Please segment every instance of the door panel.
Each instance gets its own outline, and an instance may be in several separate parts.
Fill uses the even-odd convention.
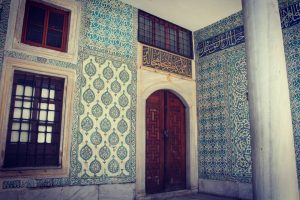
[[[154,193],[159,192],[163,190],[164,182],[164,139],[161,134],[164,128],[164,95],[163,91],[157,91],[148,98],[146,102],[146,162],[146,187],[147,193]]]
[[[185,154],[186,150],[185,137],[186,137],[185,130],[185,108],[182,102],[177,96],[166,90],[159,90],[152,94],[146,101],[146,181],[146,193],[157,193],[159,192],[176,190],[185,188],[186,184],[186,161]]]
[[[184,106],[179,98],[168,91],[167,96],[167,110],[166,114],[168,135],[167,140],[167,145],[166,149],[167,149],[165,161],[166,169],[166,174],[165,190],[168,191],[173,190],[184,189],[186,184],[185,181],[186,177],[186,173],[185,148],[186,150],[185,143],[185,110]]]

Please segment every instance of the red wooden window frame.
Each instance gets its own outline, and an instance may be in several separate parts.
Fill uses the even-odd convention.
[[[70,12],[43,4],[31,1],[27,1],[26,4],[25,14],[24,19],[22,33],[22,37],[21,39],[22,43],[28,44],[34,46],[46,48],[64,52],[68,51],[67,50],[68,33],[69,29],[69,18]],[[44,21],[43,26],[43,30],[42,43],[41,43],[30,41],[26,39],[27,35],[27,31],[29,26],[28,17],[29,19],[29,11],[30,7],[36,7],[41,8],[45,10]],[[49,28],[48,24],[49,22],[49,12],[54,13],[61,14],[65,17],[64,18],[61,42],[61,47],[59,48],[53,46],[47,45],[47,36]]]
[[[165,50],[188,58],[193,59],[193,51],[192,36],[192,32],[184,28],[172,23],[150,14],[144,11],[139,10],[139,16],[138,21],[139,19],[138,36],[138,41],[145,44]],[[163,27],[163,31],[157,31],[158,26]],[[172,43],[170,42],[171,38],[171,35],[173,35]],[[173,34],[171,34],[171,30],[173,30]]]

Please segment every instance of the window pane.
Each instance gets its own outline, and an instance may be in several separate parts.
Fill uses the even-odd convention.
[[[54,99],[55,95],[55,90],[50,90],[50,96],[49,97],[50,99]]]
[[[22,112],[22,118],[25,119],[30,119],[30,115],[31,113],[29,109],[23,109]]]
[[[19,130],[20,128],[20,123],[13,123],[12,126],[12,130]]]
[[[61,48],[62,42],[62,33],[61,31],[51,30],[53,29],[48,29],[47,40],[47,46],[55,47],[57,48]]]
[[[43,26],[44,24],[45,13],[45,9],[32,5],[30,5],[29,8],[28,19],[28,23],[29,21],[30,26],[33,25],[38,25]]]
[[[48,98],[48,97],[49,93],[48,95],[49,91],[50,90],[43,88],[41,93],[41,97],[44,98]]]
[[[13,118],[19,119],[20,117],[21,119],[21,109],[17,108],[15,108],[14,111]]]
[[[21,142],[28,142],[28,132],[21,132],[20,141]]]
[[[63,14],[50,12],[49,17],[48,28],[59,30],[63,30],[64,20],[64,16]]]
[[[43,110],[39,112],[39,120],[41,120],[45,121],[47,118],[47,111],[43,111]]]
[[[53,122],[55,117],[55,112],[53,111],[49,111],[48,114],[48,121]]]
[[[46,143],[51,143],[52,137],[52,133],[47,133],[46,139]]]
[[[19,140],[19,132],[17,131],[12,131],[11,133],[11,137],[10,142],[18,142]]]
[[[26,39],[28,41],[37,43],[42,44],[43,34],[43,27],[35,25],[29,25],[31,26],[27,26],[27,30]]]
[[[38,133],[38,141],[36,142],[40,143],[44,143],[45,141],[45,133]]]
[[[22,85],[17,85],[16,90],[16,95],[20,95],[19,96],[23,95],[24,86]]]

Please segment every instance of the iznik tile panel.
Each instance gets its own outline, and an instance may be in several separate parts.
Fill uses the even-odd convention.
[[[98,49],[106,53],[127,58],[132,58],[137,59],[134,57],[135,51],[135,47],[132,41],[136,40],[136,36],[133,33],[134,20],[133,20],[136,10],[136,9],[132,7],[117,0],[91,0],[86,2],[85,7],[86,5],[86,29],[84,30],[85,40],[85,44],[92,48]]]
[[[155,69],[180,75],[185,76],[191,78],[192,76],[192,64],[191,59],[184,58],[184,57],[172,54],[165,51],[160,50],[146,46],[143,46],[143,56],[142,60],[143,66],[149,67]]]
[[[199,174],[200,178],[237,181],[242,182],[251,182],[251,156],[249,114],[247,98],[246,59],[244,36],[242,25],[238,23],[228,24],[228,21],[235,22],[240,22],[241,18],[241,14],[236,14],[229,17],[194,33],[196,46],[198,46],[196,54],[197,72],[197,88],[199,139]],[[288,73],[294,134],[296,154],[298,174],[300,174],[300,129],[299,125],[300,113],[300,94],[299,90],[300,58],[299,50],[300,48],[299,25],[300,1],[291,0],[289,1],[281,2],[280,7],[281,21],[283,30],[284,42]],[[238,36],[240,40],[229,40],[232,36]],[[215,99],[223,99],[219,101],[226,103],[216,104]],[[219,129],[219,124],[222,124],[223,129]],[[227,30],[221,34],[220,30]]]
[[[197,75],[197,91],[199,140],[199,174],[200,178],[235,181],[246,182],[250,182],[251,176],[251,156],[248,109],[248,104],[246,96],[247,91],[246,68],[246,60],[244,44],[243,44],[209,55],[199,60]]]
[[[112,61],[107,60],[103,63],[96,62],[95,57],[90,56],[89,58],[83,61],[83,75],[82,92],[80,108],[80,131],[78,143],[78,159],[82,167],[77,176],[84,178],[106,176],[124,176],[129,175],[128,165],[126,164],[130,157],[130,136],[129,131],[131,124],[131,94],[130,94],[132,79],[131,72],[125,64],[119,65],[114,65]]]
[[[286,61],[288,68],[288,75],[290,94],[291,107],[293,127],[295,144],[296,156],[298,175],[298,183],[300,179],[300,24],[297,25],[289,28],[283,31],[284,40],[284,44],[286,57]]]

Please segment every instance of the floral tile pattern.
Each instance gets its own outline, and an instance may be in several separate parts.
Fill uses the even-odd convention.
[[[200,178],[243,182],[251,182],[251,154],[249,114],[247,96],[246,55],[244,42],[233,45],[227,45],[225,49],[217,48],[213,51],[203,54],[203,48],[198,48],[196,53],[197,73],[197,89],[199,142],[199,174]],[[291,0],[289,1],[280,1],[281,22],[282,22],[284,41],[288,72],[295,143],[298,174],[300,174],[300,129],[299,125],[300,113],[300,94],[299,90],[300,84],[300,56],[299,52],[300,46],[299,28],[300,19],[299,15],[300,9],[300,1]],[[238,13],[205,28],[195,32],[195,46],[203,47],[206,41],[218,43],[218,39],[222,39],[222,33],[229,33],[242,26],[242,14]]]
[[[95,57],[89,56],[83,63],[82,89],[81,102],[79,106],[80,112],[80,129],[78,135],[79,138],[78,143],[79,152],[78,160],[82,166],[81,170],[77,175],[83,178],[87,177],[112,176],[124,176],[129,175],[128,163],[130,156],[129,152],[130,150],[131,141],[129,129],[131,125],[131,96],[133,92],[131,72],[126,64],[116,65],[111,61],[107,60],[103,63],[97,63]]]

